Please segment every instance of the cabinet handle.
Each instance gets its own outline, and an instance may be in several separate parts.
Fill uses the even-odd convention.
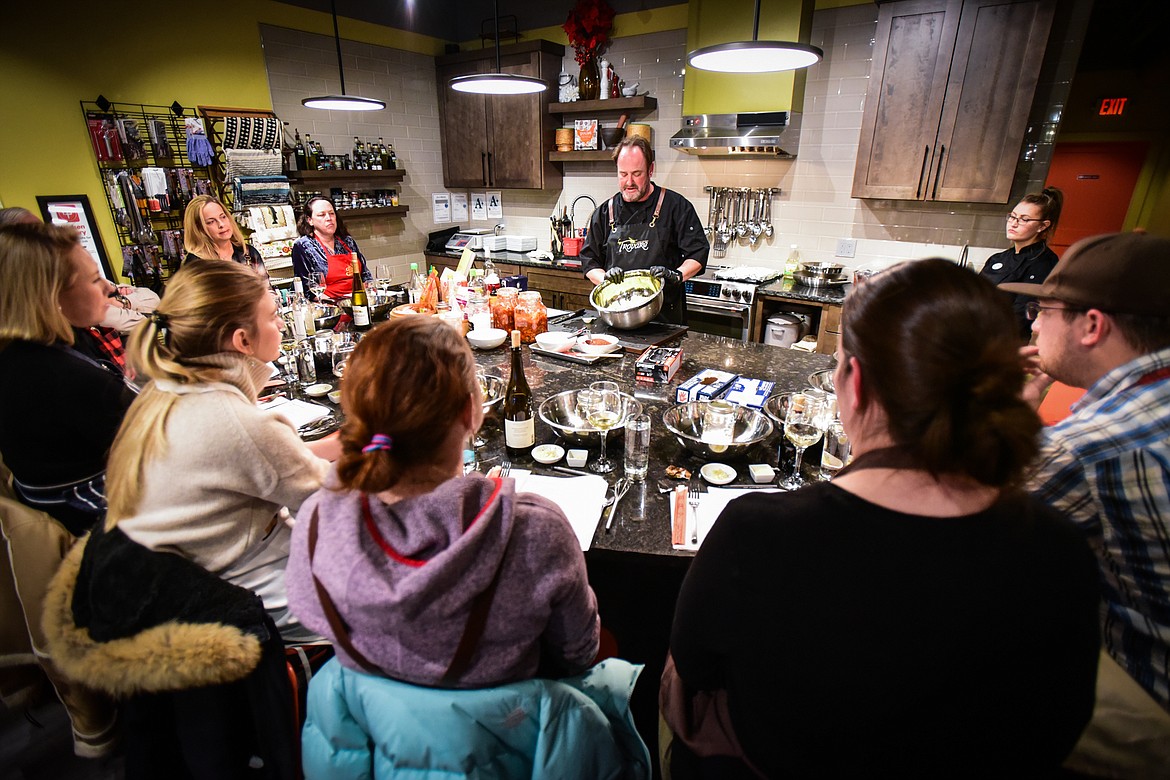
[[[494,186],[493,156],[494,154],[489,152],[487,155],[488,177],[488,181],[491,186]]]
[[[939,180],[941,176],[941,169],[946,151],[945,145],[941,146],[938,162],[936,169],[935,178],[931,198],[932,200],[937,198],[939,184]]]
[[[923,158],[920,171],[920,175],[916,189],[916,200],[922,197],[921,191],[925,174],[928,168],[929,146],[925,146]]]
[[[486,163],[487,156],[487,152],[481,152],[481,167],[482,179],[485,186],[489,185],[488,184],[487,169],[487,161]]]

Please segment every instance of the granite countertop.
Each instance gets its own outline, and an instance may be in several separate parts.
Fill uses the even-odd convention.
[[[580,265],[565,265],[565,261],[579,264],[578,258],[557,258],[553,260],[535,260],[528,257],[526,252],[492,251],[491,256],[494,263],[502,263],[528,267],[538,267],[578,274],[582,273]],[[429,257],[442,257],[453,260],[458,260],[462,252],[449,251],[447,252],[428,252],[424,254]],[[482,262],[485,254],[481,249],[474,252],[476,261]]]
[[[688,557],[694,553],[674,550],[671,545],[667,496],[658,492],[658,482],[665,478],[665,466],[674,464],[696,472],[705,462],[685,450],[662,424],[662,414],[674,405],[674,388],[704,368],[714,368],[775,382],[775,393],[806,388],[808,374],[830,367],[832,356],[810,353],[689,332],[677,344],[683,348],[683,362],[671,384],[634,384],[635,355],[628,354],[618,359],[604,359],[587,367],[523,350],[525,372],[537,404],[560,391],[580,388],[600,379],[614,380],[640,400],[652,419],[650,467],[646,482],[636,483],[621,503],[610,534],[599,524],[590,554],[604,554]],[[482,434],[487,444],[478,451],[482,470],[498,464],[505,456],[499,411],[494,411],[485,422]],[[734,484],[750,483],[747,467],[750,463],[775,463],[782,434],[778,430],[743,461],[727,461],[740,473]],[[479,366],[506,379],[510,372],[510,350],[505,347],[475,353]],[[621,436],[611,434],[607,450],[618,469],[604,476],[610,484],[622,475]],[[565,476],[533,462],[529,455],[511,459],[516,468],[532,469],[538,473]],[[537,417],[536,436],[537,444],[559,441],[554,431]],[[590,451],[590,462],[597,457],[596,449]]]
[[[756,293],[757,297],[764,297],[804,301],[822,304],[839,305],[843,302],[845,297],[852,288],[852,284],[841,285],[818,288],[813,288],[798,284],[790,278],[780,278],[771,283],[757,288]]]

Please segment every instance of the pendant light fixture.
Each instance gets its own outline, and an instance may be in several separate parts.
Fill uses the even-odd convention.
[[[758,41],[760,9],[760,0],[755,1],[752,41],[741,41],[718,44],[697,49],[688,55],[688,61],[691,66],[703,70],[730,73],[758,73],[787,71],[808,67],[823,59],[823,51],[816,46],[788,41]]]
[[[448,84],[454,90],[468,93],[492,95],[511,95],[537,93],[547,89],[547,83],[538,78],[514,74],[506,74],[502,72],[500,53],[498,0],[494,0],[493,5],[495,29],[496,73],[464,75],[452,78]]]
[[[385,109],[386,105],[384,101],[368,98],[346,95],[344,74],[336,8],[336,0],[331,0],[331,9],[335,38],[341,89],[341,95],[328,95],[305,98],[301,101],[303,105],[310,108],[332,110],[361,111],[372,111]]]

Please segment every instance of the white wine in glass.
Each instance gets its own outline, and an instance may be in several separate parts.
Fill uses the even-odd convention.
[[[822,400],[814,396],[803,394],[796,394],[791,398],[785,418],[784,428],[785,436],[796,448],[795,461],[792,474],[778,484],[783,489],[794,490],[806,484],[801,472],[802,460],[805,449],[818,441],[824,433],[817,423],[823,404]]]

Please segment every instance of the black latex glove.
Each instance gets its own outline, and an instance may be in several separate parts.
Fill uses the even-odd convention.
[[[666,285],[676,285],[682,282],[682,276],[681,272],[675,269],[669,269],[663,266],[654,266],[650,268],[651,275],[660,280]]]
[[[608,283],[618,284],[624,279],[624,270],[620,267],[615,266],[615,267],[608,269],[605,274],[604,281]]]

